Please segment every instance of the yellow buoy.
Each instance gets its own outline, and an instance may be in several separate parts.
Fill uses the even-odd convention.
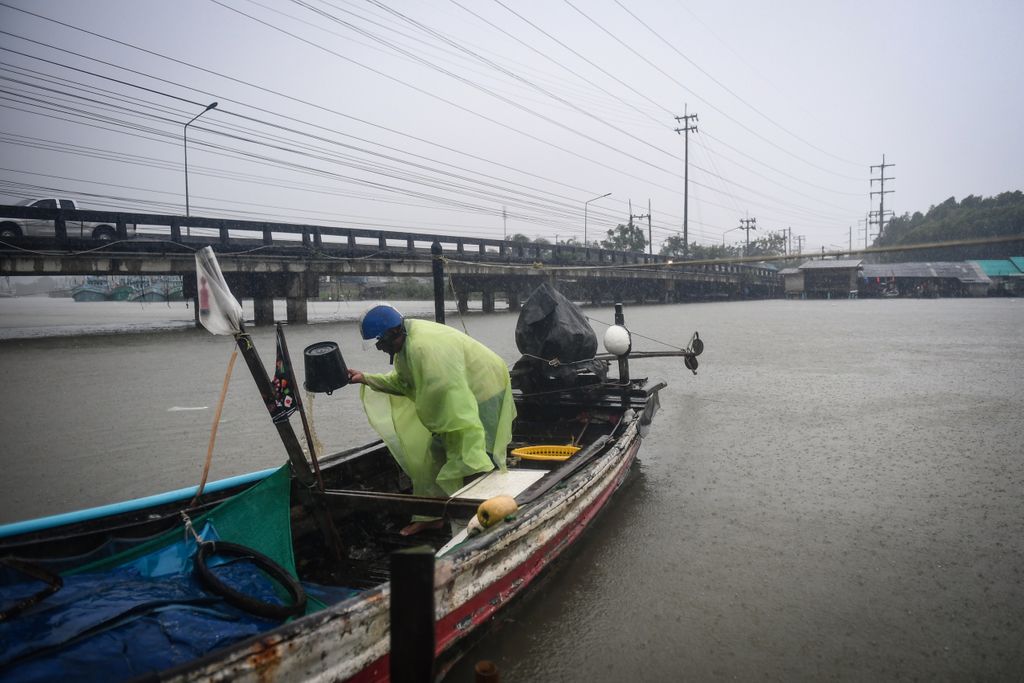
[[[564,461],[569,459],[573,455],[581,449],[570,444],[565,446],[555,445],[550,445],[530,446],[517,448],[511,451],[512,455],[526,460],[545,461]]]
[[[518,506],[514,498],[507,495],[499,495],[486,500],[479,505],[476,515],[477,519],[484,528],[490,527],[518,511]]]

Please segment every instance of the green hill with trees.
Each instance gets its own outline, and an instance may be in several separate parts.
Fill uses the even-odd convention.
[[[1020,240],[970,246],[955,246],[879,254],[878,259],[883,262],[922,261],[958,261],[978,259],[1001,259],[1024,254],[1024,193],[1018,190],[986,198],[969,195],[959,202],[953,197],[929,208],[927,213],[907,213],[892,219],[887,223],[882,235],[875,240],[875,246],[888,247],[1018,235]]]

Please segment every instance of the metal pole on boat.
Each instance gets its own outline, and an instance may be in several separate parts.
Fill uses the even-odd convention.
[[[435,550],[429,546],[419,546],[392,552],[390,563],[390,649],[389,660],[390,680],[394,683],[428,683],[433,681],[435,644],[434,579]]]
[[[312,491],[318,483],[314,473],[306,460],[300,443],[289,421],[285,419],[274,423],[289,459],[294,476],[300,485],[297,489],[297,494],[301,503],[311,514],[326,544],[332,551],[335,559],[340,563],[343,559],[342,542],[323,499],[314,497]],[[249,334],[243,331],[234,336],[240,352],[248,367],[266,406],[272,405],[275,399],[273,387],[269,376],[257,352]]]
[[[619,381],[622,383],[629,383],[629,374],[628,357],[624,355],[618,357]],[[624,326],[623,303],[616,303],[614,306],[615,310],[614,317],[614,321],[616,325]]]
[[[440,242],[436,240],[431,244],[433,282],[435,311],[435,321],[441,324],[445,324],[444,297],[444,274],[443,251]]]

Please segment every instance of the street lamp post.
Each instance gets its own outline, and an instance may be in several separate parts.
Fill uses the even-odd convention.
[[[725,234],[734,230],[741,229],[741,227],[737,227],[729,229],[722,233],[722,245],[724,248],[725,244]]]
[[[219,102],[213,102],[191,119],[184,125],[183,132],[184,162],[185,186],[186,212],[187,218],[190,214],[188,175],[187,146],[187,129],[189,125],[209,110],[216,108]],[[190,229],[186,225],[187,234],[190,234]]]
[[[590,203],[597,200],[611,195],[613,193],[610,192],[584,202],[585,210],[584,233],[584,247],[588,247],[587,236],[587,214],[589,202]]]

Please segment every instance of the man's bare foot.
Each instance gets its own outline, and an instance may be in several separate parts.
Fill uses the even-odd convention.
[[[406,526],[400,531],[400,535],[405,536],[411,536],[426,530],[431,530],[440,529],[443,525],[443,519],[435,519],[437,520],[420,521],[414,522]]]

